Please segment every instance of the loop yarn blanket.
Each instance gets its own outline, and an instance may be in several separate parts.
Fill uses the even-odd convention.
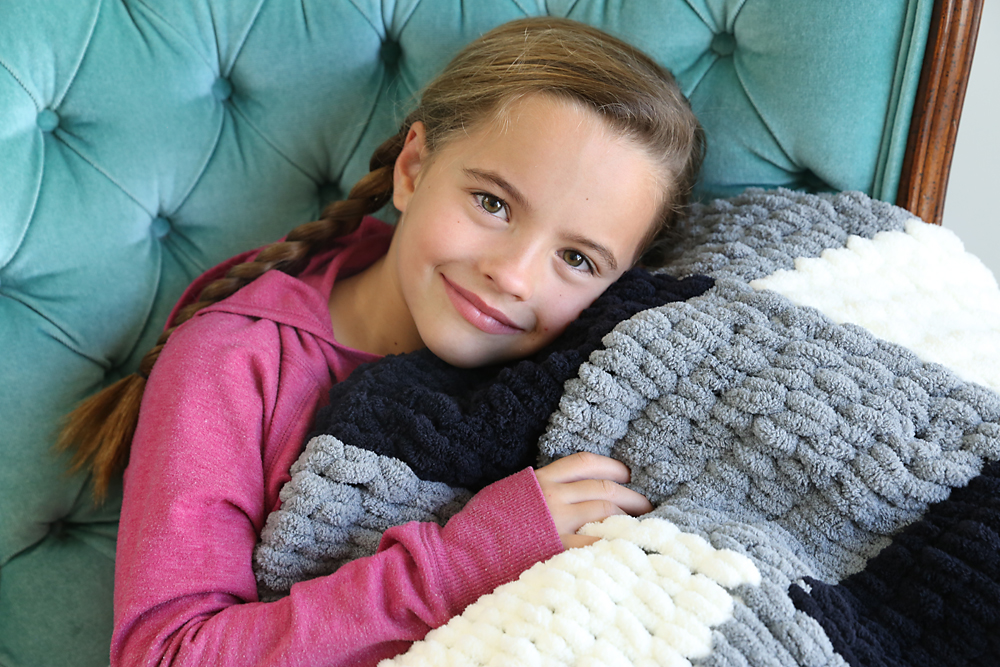
[[[302,456],[291,469],[292,479],[280,492],[282,507],[269,517],[254,559],[262,599],[271,599],[286,593],[294,582],[328,573],[349,560],[374,553],[385,529],[411,520],[446,522],[476,490],[534,464],[538,457],[537,443],[559,401],[563,385],[615,325],[642,310],[702,294],[714,281],[698,275],[681,280],[636,269],[627,272],[574,321],[557,340],[527,360],[477,369],[457,369],[425,351],[389,357],[362,366],[331,389],[329,403],[318,411],[315,429]]]
[[[546,398],[524,414],[549,409],[538,445],[538,464],[580,450],[615,456],[630,465],[633,485],[657,506],[647,517],[610,520],[584,529],[604,540],[557,556],[493,592],[387,664],[884,665],[993,665],[1000,654],[1000,333],[1000,292],[993,277],[948,231],[915,220],[906,211],[855,193],[821,195],[757,190],[693,208],[665,276],[697,276],[704,292],[631,312],[578,359],[557,387],[539,380],[536,392]],[[514,446],[474,464],[461,480],[437,476],[434,452],[385,441],[415,432],[411,424],[365,436],[361,419],[323,416],[262,535],[254,560],[262,595],[282,595],[292,583],[374,550],[380,531],[403,519],[446,520],[478,486],[528,454]],[[459,424],[476,412],[445,402],[400,400],[399,405],[419,405],[427,432],[463,433]],[[361,368],[355,388],[341,384],[340,409],[381,395],[377,367]],[[514,430],[502,422],[496,433],[473,427],[487,439]],[[531,451],[536,430],[517,426]],[[446,382],[495,384],[495,376]]]

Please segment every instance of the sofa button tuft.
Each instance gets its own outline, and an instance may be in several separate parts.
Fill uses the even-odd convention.
[[[711,43],[711,48],[717,55],[724,57],[729,56],[736,50],[736,40],[734,35],[730,33],[717,33],[714,37]]]
[[[231,97],[233,90],[232,84],[228,79],[219,77],[212,85],[212,94],[218,101],[223,102],[227,100]]]
[[[380,56],[387,67],[392,69],[396,67],[401,57],[402,51],[400,44],[397,41],[387,40],[381,44]]]
[[[158,216],[152,220],[151,227],[151,231],[156,238],[161,239],[168,235],[172,228],[171,221],[167,218],[162,216]]]
[[[52,132],[59,126],[60,118],[58,114],[53,109],[44,109],[39,112],[36,118],[37,126],[44,132]]]

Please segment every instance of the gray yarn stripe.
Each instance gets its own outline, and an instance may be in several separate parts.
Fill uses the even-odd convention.
[[[375,553],[384,530],[412,521],[432,521],[442,525],[467,502],[471,494],[463,489],[455,489],[442,483],[420,480],[403,461],[348,445],[329,435],[321,435],[311,439],[290,471],[293,478],[280,490],[281,508],[269,515],[252,559],[261,601],[273,600],[287,594],[294,583],[331,573],[349,561]]]
[[[682,230],[683,240],[677,245],[666,271],[677,276],[700,274],[721,278],[737,278],[747,282],[770,275],[780,269],[792,269],[797,257],[818,257],[825,249],[845,247],[849,235],[872,238],[877,232],[903,230],[905,222],[915,217],[907,211],[857,192],[813,195],[782,189],[767,191],[753,188],[738,196],[694,206]]]

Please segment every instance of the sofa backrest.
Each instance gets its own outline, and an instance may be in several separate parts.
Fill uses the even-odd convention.
[[[394,132],[419,88],[465,43],[500,22],[545,12],[589,22],[634,43],[673,70],[706,128],[709,150],[697,196],[727,196],[751,185],[816,190],[859,190],[893,202],[929,23],[932,0],[663,0],[658,2],[578,0],[327,0],[323,2],[192,0],[6,0],[0,4],[0,606],[0,663],[9,666],[107,664],[118,491],[102,508],[92,506],[85,476],[66,477],[65,459],[51,451],[59,420],[79,399],[132,371],[157,336],[172,305],[192,278],[230,255],[275,239],[297,224],[316,217],[324,203],[343,195],[364,171],[373,147]]]

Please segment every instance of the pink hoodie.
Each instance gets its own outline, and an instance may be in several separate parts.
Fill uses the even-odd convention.
[[[354,561],[333,574],[295,585],[287,598],[271,603],[258,602],[250,556],[269,512],[279,507],[279,492],[303,446],[316,409],[323,403],[333,382],[343,380],[358,365],[378,357],[336,344],[326,303],[335,279],[361,270],[386,252],[392,228],[369,217],[341,246],[321,256],[297,279],[273,270],[224,301],[207,308],[175,332],[149,378],[125,481],[125,495],[118,539],[115,591],[115,628],[111,650],[112,665],[368,665],[397,654],[495,587],[516,578],[526,568],[563,550],[533,472],[529,468],[486,488],[446,525],[412,523],[387,531],[375,556]]]

